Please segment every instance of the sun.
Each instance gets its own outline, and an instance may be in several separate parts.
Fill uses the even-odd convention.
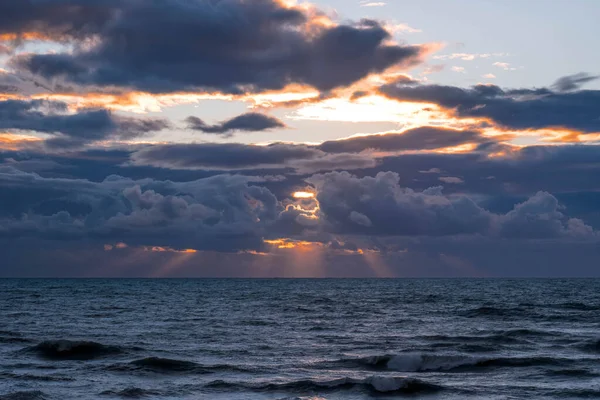
[[[314,198],[316,194],[309,192],[298,191],[293,193],[293,197],[297,199],[303,199]]]

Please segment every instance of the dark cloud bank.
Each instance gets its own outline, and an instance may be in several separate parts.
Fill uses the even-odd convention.
[[[439,249],[444,248],[448,257],[454,253],[445,246],[458,239],[463,249],[470,245],[475,252],[494,241],[505,246],[553,246],[574,243],[573,249],[598,242],[598,232],[579,218],[569,217],[555,196],[545,192],[536,193],[505,212],[491,212],[466,194],[445,194],[440,186],[419,190],[402,187],[398,173],[380,172],[373,176],[360,177],[346,172],[333,172],[309,176],[303,180],[315,188],[320,209],[315,220],[307,210],[314,209],[314,200],[307,200],[300,208],[294,207],[288,191],[301,187],[299,183],[285,182],[287,195],[276,195],[279,178],[270,189],[269,178],[221,175],[184,182],[111,176],[99,182],[69,178],[45,178],[38,174],[0,166],[1,205],[0,234],[2,243],[11,254],[21,245],[33,240],[40,245],[52,241],[60,248],[101,247],[105,244],[127,243],[130,253],[139,247],[158,246],[165,248],[207,251],[217,258],[239,255],[244,260],[253,252],[275,254],[263,239],[289,238],[327,244],[332,250],[338,250],[340,240],[352,248],[365,246],[390,261],[404,254],[397,245],[405,243],[413,257],[440,257]],[[362,256],[343,255],[329,261],[332,265]],[[485,270],[488,274],[503,275],[501,270]],[[584,271],[594,274],[586,260]],[[16,273],[13,267],[4,274]]]
[[[59,41],[81,41],[92,37],[99,43],[95,46],[78,47],[73,53],[35,54],[16,57],[11,61],[16,68],[52,80],[60,79],[72,84],[83,85],[123,87],[153,92],[169,92],[185,90],[202,90],[236,93],[281,89],[291,83],[305,84],[324,91],[348,85],[374,72],[380,72],[394,65],[410,66],[417,63],[427,47],[384,44],[391,35],[377,22],[367,19],[354,24],[324,26],[316,21],[321,12],[285,7],[275,0],[192,1],[92,0],[50,0],[39,4],[35,2],[3,0],[0,4],[0,33],[37,33]]]
[[[588,133],[600,133],[600,90],[577,90],[582,84],[598,78],[583,74],[579,74],[561,78],[550,88],[524,89],[503,89],[494,85],[476,85],[469,89],[450,86],[434,85],[407,85],[402,81],[382,86],[379,90],[384,96],[401,101],[433,103],[451,110],[459,117],[474,117],[487,118],[504,127],[519,130],[549,128],[565,128]]]

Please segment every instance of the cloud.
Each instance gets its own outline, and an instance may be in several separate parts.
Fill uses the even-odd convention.
[[[385,2],[377,2],[365,1],[361,1],[360,6],[363,7],[382,7],[387,5],[387,3]]]
[[[598,236],[594,230],[579,219],[568,218],[559,211],[560,207],[556,198],[548,193],[540,192],[522,203],[506,214],[496,214],[482,208],[470,198],[464,195],[445,196],[441,187],[431,187],[420,192],[399,186],[400,176],[395,172],[379,172],[376,176],[359,178],[346,172],[332,172],[325,174],[312,176],[306,180],[316,188],[321,216],[325,222],[331,226],[334,233],[379,235],[380,236],[425,236],[480,235],[510,238],[594,238]]]
[[[286,243],[312,243],[329,257],[336,255],[360,255],[359,249],[371,249],[382,254],[429,254],[433,251],[467,260],[469,255],[452,252],[454,240],[461,240],[457,248],[471,248],[471,257],[477,254],[477,242],[486,238],[496,241],[500,249],[508,241],[518,247],[529,241],[552,241],[558,246],[598,241],[598,233],[583,219],[570,217],[555,196],[545,192],[535,193],[516,202],[487,186],[488,201],[480,195],[467,193],[486,187],[476,185],[502,185],[510,176],[530,179],[529,174],[553,175],[552,179],[564,182],[582,179],[592,182],[597,170],[581,178],[572,172],[600,156],[594,146],[557,146],[565,148],[530,149],[517,158],[505,161],[478,159],[469,154],[418,154],[384,159],[385,165],[403,160],[398,166],[401,175],[392,172],[352,175],[347,172],[333,172],[311,176],[305,180],[314,187],[316,198],[292,199],[291,192],[306,188],[303,178],[286,175],[287,180],[231,175],[220,175],[198,179],[186,174],[183,180],[148,178],[135,179],[114,175],[96,181],[64,175],[105,172],[96,163],[84,168],[80,160],[108,159],[110,152],[88,151],[71,155],[72,167],[46,165],[39,173],[21,171],[18,164],[0,164],[0,244],[17,239],[16,244],[34,240],[33,245],[54,241],[54,248],[70,246],[70,255],[79,247],[94,245],[101,250],[108,244],[127,243],[126,251],[156,248],[175,255],[186,249],[205,252],[272,254],[272,247],[264,241],[288,238]],[[459,165],[465,178],[459,192],[434,186],[443,169],[445,177],[451,177]],[[123,166],[118,155],[114,154],[121,172],[155,176],[154,170]],[[597,197],[579,197],[576,209],[586,204],[594,211]],[[422,174],[422,165],[438,165],[428,174]],[[443,244],[427,247],[434,238],[445,238]],[[493,181],[482,179],[492,172],[499,177]],[[433,185],[413,180],[415,176],[427,179]],[[565,177],[548,171],[570,171]],[[423,190],[404,187],[425,184]],[[506,200],[508,205],[492,205]],[[53,159],[66,161],[67,156]],[[414,262],[425,262],[417,256]],[[485,203],[496,208],[493,212]]]
[[[482,136],[480,132],[471,130],[461,130],[438,127],[420,127],[418,128],[410,129],[400,133],[390,133],[352,137],[345,139],[331,141],[327,141],[318,146],[321,150],[332,153],[347,152],[361,152],[367,150],[385,151],[428,150],[452,147],[469,143],[483,143],[491,140]]]
[[[146,179],[138,181],[116,176],[109,177],[101,182],[48,178],[44,178],[34,173],[25,173],[12,168],[0,167],[0,184],[4,190],[8,189],[21,195],[22,201],[32,201],[39,204],[48,204],[45,212],[38,207],[37,213],[32,210],[19,216],[0,215],[0,237],[34,237],[72,241],[86,239],[107,243],[123,242],[132,245],[171,247],[175,249],[186,249],[226,251],[236,251],[242,249],[261,249],[265,224],[276,219],[282,208],[273,194],[265,188],[251,185],[247,177],[223,175],[184,183]],[[83,211],[77,213],[75,204]]]
[[[439,174],[443,172],[438,168],[431,168],[428,170],[419,171],[420,173],[425,174]]]
[[[5,100],[0,102],[0,129],[32,131],[55,135],[46,144],[56,147],[68,147],[106,139],[129,139],[141,136],[150,132],[163,130],[169,127],[169,123],[162,119],[137,119],[119,116],[105,109],[95,109],[81,110],[75,113],[69,113],[66,104],[61,102],[41,100]]]
[[[309,146],[278,143],[264,146],[233,143],[229,144],[203,143],[201,144],[174,144],[150,146],[134,153],[132,157],[133,162],[139,165],[152,165],[161,167],[190,169],[199,168],[217,169],[274,168],[284,168],[287,163],[293,160],[308,160],[317,158],[324,153]]]
[[[434,103],[453,112],[459,117],[473,117],[488,118],[505,127],[518,130],[525,129],[563,128],[590,133],[600,132],[600,118],[597,111],[600,104],[600,90],[580,90],[565,92],[557,92],[548,88],[530,89],[503,89],[494,85],[477,85],[467,89],[452,86],[432,85],[422,85],[410,87],[404,85],[389,84],[379,88],[381,94],[400,101]]]
[[[438,179],[443,182],[449,184],[460,184],[464,183],[464,180],[460,178],[456,177],[439,177]]]
[[[290,162],[288,165],[296,169],[297,173],[302,174],[307,174],[324,171],[349,170],[373,168],[377,166],[378,164],[377,160],[369,153],[361,154],[340,153],[336,154],[324,154],[318,158],[307,160],[295,160]]]
[[[240,131],[247,132],[253,132],[264,131],[279,128],[285,128],[286,124],[274,117],[259,113],[250,112],[232,118],[215,125],[208,125],[202,120],[196,117],[191,116],[186,119],[189,128],[207,133],[218,134],[226,136],[231,136],[236,132]]]
[[[482,59],[486,59],[492,57],[499,57],[506,56],[506,53],[483,53],[479,54],[469,53],[451,53],[453,54],[440,55],[436,55],[432,57],[433,59],[444,60],[450,60],[459,59],[463,61],[472,61],[478,58]]]
[[[148,146],[131,154],[133,165],[147,165],[164,168],[181,169],[231,170],[274,169],[292,169],[301,175],[322,171],[364,169],[376,167],[377,159],[385,156],[373,154],[375,152],[425,151],[453,147],[466,144],[482,144],[489,143],[493,140],[482,136],[482,132],[433,127],[421,127],[402,132],[362,136],[326,142],[319,145],[276,143],[269,145],[251,145],[235,143],[220,144],[216,143],[170,144]]]
[[[559,78],[552,86],[556,91],[561,92],[566,92],[580,89],[583,84],[593,81],[599,78],[598,76],[592,76],[586,73],[581,72],[583,73],[579,73]]]
[[[582,240],[596,238],[598,233],[579,219],[565,217],[555,197],[542,191],[504,214],[496,214],[486,210],[464,195],[446,196],[438,186],[417,192],[400,186],[398,174],[384,171],[373,177],[360,178],[345,172],[333,172],[306,179],[317,189],[317,199],[297,200],[297,206],[286,208],[269,189],[260,186],[260,179],[234,175],[223,175],[187,182],[162,181],[147,179],[136,181],[114,175],[100,182],[72,179],[48,178],[7,167],[0,167],[0,187],[18,196],[27,212],[16,215],[7,212],[6,208],[0,209],[0,236],[70,241],[91,240],[103,245],[107,243],[126,243],[130,246],[158,246],[164,248],[234,252],[244,250],[265,251],[263,239],[277,235],[297,235],[297,240],[307,240],[304,231],[308,229],[328,234],[350,235],[363,234],[379,237],[477,235],[516,239],[526,238],[551,239],[570,238]]]
[[[167,265],[184,265],[176,274],[237,276],[313,274],[336,276],[556,275],[597,273],[598,258],[600,146],[563,144],[580,140],[593,145],[600,139],[599,91],[583,89],[598,76],[582,73],[562,77],[548,87],[511,89],[482,84],[467,88],[427,84],[400,73],[421,64],[421,75],[440,71],[445,65],[423,65],[423,58],[435,45],[395,43],[397,34],[420,32],[408,25],[368,20],[338,22],[310,3],[282,0],[193,0],[171,1],[115,0],[0,0],[0,87],[0,249],[3,259],[0,275],[176,275]],[[400,107],[420,122],[429,114],[436,116],[429,126],[309,144],[174,143],[136,144],[132,140],[173,127],[169,121],[157,118],[141,118],[114,111],[157,112],[162,107],[208,99],[253,102],[255,109],[325,102],[335,108],[340,96],[377,107],[384,103],[359,98],[380,93],[398,101],[427,103]],[[200,114],[186,119],[187,128],[224,138],[240,133],[287,128],[283,121],[268,114],[249,112],[217,122]],[[432,56],[456,72],[464,72],[468,62],[487,59],[499,71],[517,69],[501,59],[506,53],[456,53]],[[504,141],[519,134],[491,135],[504,129],[517,131],[554,141],[551,146],[512,145]],[[378,7],[390,2],[360,1],[356,5]],[[394,129],[385,118],[374,131]],[[482,70],[480,79],[495,79],[494,75]],[[294,196],[299,190],[315,196]]]
[[[498,225],[499,235],[504,237],[519,238],[523,237],[550,238],[565,236],[574,237],[593,237],[595,234],[594,230],[579,219],[572,218],[567,220],[561,212],[558,201],[555,197],[546,192],[539,192],[523,203],[516,205],[512,211],[500,217]]]
[[[388,44],[391,34],[375,20],[362,20],[356,23],[336,25],[315,7],[289,6],[275,0],[204,2],[157,2],[101,0],[51,0],[41,8],[24,1],[4,7],[3,18],[11,23],[3,26],[5,32],[21,33],[33,30],[57,40],[66,37],[87,45],[76,46],[75,51],[52,54],[31,54],[14,57],[11,62],[14,67],[54,81],[60,80],[79,85],[124,87],[154,93],[182,91],[214,91],[237,94],[283,89],[291,83],[306,85],[325,91],[347,86],[373,73],[379,73],[391,67],[407,68],[417,64],[428,49],[425,45],[417,46]]]
[[[165,168],[182,169],[235,170],[290,169],[302,174],[333,170],[369,168],[376,166],[376,160],[369,154],[351,154],[345,153],[329,154],[313,146],[298,144],[275,143],[270,145],[261,145],[202,143],[196,144],[177,144],[149,146],[132,154],[132,161],[134,165],[148,165]]]
[[[349,216],[349,219],[353,222],[359,225],[363,226],[368,227],[372,226],[372,223],[370,219],[365,215],[355,211],[352,211]]]
[[[52,0],[41,2],[37,2],[29,0],[14,2],[3,0],[0,4],[0,34],[9,35],[14,35],[16,39],[25,40],[30,37],[42,39],[65,40],[72,38],[82,39],[99,30],[114,17],[119,1],[115,0],[75,0],[71,1]]]
[[[507,71],[517,70],[515,69],[517,68],[511,67],[511,64],[504,62],[494,62],[493,65],[497,67],[501,68]]]
[[[445,66],[444,64],[435,64],[437,65],[433,65],[426,67],[422,73],[423,75],[427,75],[435,73],[438,73],[444,70]]]

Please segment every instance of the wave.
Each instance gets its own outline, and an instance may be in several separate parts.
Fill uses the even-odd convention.
[[[586,369],[561,369],[557,370],[550,370],[546,372],[547,375],[554,376],[568,377],[581,378],[591,378],[600,376],[600,374],[591,371]]]
[[[501,308],[489,306],[483,306],[464,311],[461,315],[468,318],[487,317],[485,318],[496,317],[504,318],[507,317],[520,317],[525,316],[530,314],[529,311],[524,308],[519,307],[511,308]]]
[[[109,370],[118,371],[131,371],[140,370],[154,372],[170,372],[206,374],[222,371],[243,372],[247,372],[251,370],[238,366],[225,364],[217,365],[202,365],[191,361],[154,357],[149,357],[132,361],[126,364],[116,364],[108,367]]]
[[[22,350],[26,352],[36,353],[39,357],[55,360],[90,360],[101,357],[123,353],[121,347],[104,345],[96,342],[86,341],[54,340],[56,341],[45,341],[33,346],[28,347]]]
[[[33,341],[32,340],[20,337],[0,337],[0,344],[23,344],[30,343]]]
[[[600,339],[594,339],[583,343],[579,346],[580,349],[586,352],[595,353],[600,353]]]
[[[600,304],[591,304],[580,302],[566,302],[562,303],[551,303],[547,304],[535,303],[521,303],[520,306],[529,307],[541,308],[554,309],[561,309],[581,311],[596,311],[600,310]]]
[[[498,367],[521,367],[544,366],[563,366],[572,362],[572,360],[547,357],[504,357],[486,358],[455,355],[411,354],[395,355],[373,356],[360,358],[342,359],[332,363],[348,366],[378,370],[391,370],[401,372],[454,372],[467,370],[470,371],[483,368]],[[331,362],[320,363],[320,366],[331,367]]]
[[[373,376],[363,379],[358,379],[346,377],[327,381],[320,381],[308,379],[281,383],[248,383],[240,382],[236,383],[219,380],[208,383],[205,387],[213,389],[234,390],[248,390],[274,392],[289,392],[332,391],[347,390],[356,389],[369,391],[374,393],[399,394],[412,394],[432,392],[436,392],[444,389],[440,386],[417,379],[401,377]]]
[[[555,307],[565,309],[583,311],[596,311],[600,310],[600,305],[589,304],[578,302],[566,302],[568,303],[563,303],[555,305]]]
[[[11,331],[1,330],[0,331],[0,344],[26,343],[31,343],[31,340],[23,337],[21,333]]]
[[[18,392],[9,393],[4,395],[0,395],[0,400],[43,400],[47,399],[46,395],[40,391],[20,391]]]
[[[178,372],[191,371],[195,371],[202,368],[199,364],[189,361],[155,357],[148,357],[130,362],[129,365],[143,369]]]
[[[550,391],[549,394],[556,398],[586,398],[591,399],[596,398],[600,398],[600,390],[592,388],[574,388],[572,389],[562,389]]]
[[[560,334],[556,333],[529,329],[512,329],[514,330],[501,331],[491,334],[478,336],[470,335],[462,336],[440,335],[423,336],[422,338],[430,341],[461,342],[471,344],[475,342],[482,342],[488,344],[512,344],[520,342],[525,339],[548,337],[554,337]]]
[[[131,387],[119,391],[113,390],[107,390],[100,393],[101,395],[105,395],[116,396],[127,398],[139,398],[148,396],[152,396],[161,395],[160,392],[148,389],[144,389],[135,387]]]
[[[43,382],[67,381],[73,381],[75,378],[65,377],[67,376],[47,375],[21,374],[8,372],[0,372],[0,378],[20,380],[45,381]]]

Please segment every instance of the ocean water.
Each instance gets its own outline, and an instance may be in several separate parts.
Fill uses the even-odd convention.
[[[359,399],[382,398],[464,399],[563,399],[600,398],[600,280],[0,280],[0,399],[111,399],[128,398],[183,399]]]

